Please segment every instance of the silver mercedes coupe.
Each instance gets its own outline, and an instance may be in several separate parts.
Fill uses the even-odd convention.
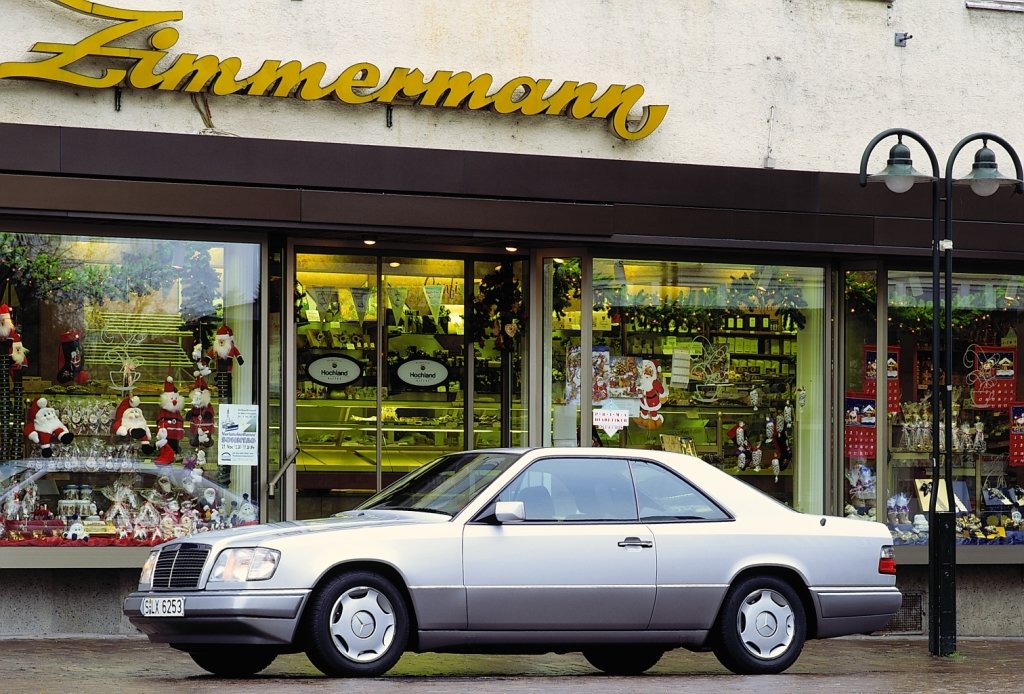
[[[250,676],[269,666],[278,654],[304,651],[316,667],[331,677],[377,677],[393,667],[405,651],[520,654],[580,652],[595,668],[614,675],[640,674],[655,665],[666,651],[677,648],[712,652],[731,671],[742,674],[781,673],[796,661],[806,640],[882,630],[901,604],[890,532],[880,523],[796,512],[722,471],[694,457],[668,452],[602,448],[480,449],[446,455],[422,467],[354,509],[330,518],[243,527],[175,540],[155,547],[143,568],[139,587],[124,600],[124,614],[152,640],[187,652],[201,668],[221,676]]]

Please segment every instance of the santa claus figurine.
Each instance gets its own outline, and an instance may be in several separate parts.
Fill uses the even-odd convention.
[[[130,396],[123,399],[116,410],[111,430],[115,436],[125,438],[129,437],[140,442],[141,451],[146,454],[153,453],[154,447],[150,441],[150,430],[140,406],[140,399],[136,396]]]
[[[193,448],[208,447],[213,444],[212,435],[214,427],[214,412],[211,402],[211,394],[206,381],[201,371],[195,372],[196,379],[194,387],[190,394],[191,406],[189,414],[189,440]]]
[[[23,430],[25,436],[28,441],[39,445],[42,457],[48,458],[53,456],[52,443],[57,442],[66,444],[71,442],[74,436],[61,421],[56,410],[49,406],[46,398],[42,397],[33,402],[26,417],[26,423]]]
[[[16,332],[11,313],[11,308],[6,304],[0,304],[0,340],[14,339],[11,336]]]
[[[8,335],[12,342],[11,347],[11,356],[12,364],[10,370],[12,378],[19,371],[26,369],[29,365],[28,359],[27,355],[29,351],[23,344],[20,336],[15,330]]]
[[[184,422],[183,415],[184,399],[175,387],[173,378],[168,375],[164,387],[164,391],[160,396],[160,408],[156,420],[156,427],[166,429],[168,444],[176,455],[180,450],[180,443],[184,437]]]
[[[640,382],[643,393],[640,402],[640,414],[641,420],[647,420],[659,426],[663,421],[663,417],[659,411],[662,405],[660,396],[666,393],[659,377],[657,364],[650,360],[643,360],[641,368],[641,375]]]
[[[210,358],[216,360],[216,371],[227,372],[232,371],[234,360],[241,366],[245,363],[235,343],[232,329],[226,325],[222,325],[216,332],[214,343],[207,353]]]

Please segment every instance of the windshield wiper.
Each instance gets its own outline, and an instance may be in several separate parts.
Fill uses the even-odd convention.
[[[450,517],[454,515],[452,513],[432,508],[414,507],[375,506],[370,509],[363,509],[366,510],[381,510],[404,511],[431,513],[443,515]]]

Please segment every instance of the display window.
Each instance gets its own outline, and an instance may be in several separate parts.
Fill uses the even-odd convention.
[[[261,272],[259,244],[114,237],[0,233],[0,546],[128,546],[147,545],[216,528],[258,522],[257,484],[261,423],[253,365],[257,363],[258,308]]]
[[[802,511],[822,510],[824,444],[821,399],[825,369],[823,343],[823,270],[819,268],[598,258],[589,263],[570,258],[547,264],[551,338],[549,358],[551,365],[552,440],[580,442],[585,445],[661,448],[696,455]],[[580,435],[581,408],[590,408],[590,432]],[[586,272],[592,281],[589,296],[581,290]]]
[[[880,413],[873,428],[881,434],[887,460],[880,470],[873,458],[847,445],[848,514],[887,522],[897,544],[927,544],[931,483],[932,432],[937,423],[940,428],[940,457],[951,455],[953,498],[949,499],[943,484],[938,491],[936,510],[956,512],[957,543],[983,545],[1018,544],[1024,542],[1021,514],[1024,509],[1024,445],[1024,392],[1018,378],[1017,336],[1024,327],[1019,287],[1024,286],[1023,276],[970,273],[954,273],[952,291],[952,374],[941,373],[940,385],[951,387],[952,412],[940,411],[940,422],[932,421],[933,370],[932,282],[930,273],[892,269],[886,274],[887,343],[884,353],[875,347],[874,317],[878,285],[873,276],[848,274],[846,286],[847,313],[848,385],[866,399],[847,398],[847,432],[858,415],[850,407],[859,404],[862,420],[865,402],[872,402]],[[952,417],[952,450],[947,452],[943,434],[946,417]],[[884,381],[887,385],[884,405],[868,385]],[[880,474],[884,483],[877,485],[877,497],[863,494]],[[883,353],[886,372],[883,380],[875,370],[883,368]],[[944,354],[939,353],[939,365],[945,364]]]

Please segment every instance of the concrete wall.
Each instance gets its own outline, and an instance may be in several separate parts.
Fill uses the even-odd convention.
[[[139,569],[19,569],[15,570],[0,570],[0,636],[22,635],[79,634],[135,634],[139,633],[121,613],[122,600],[138,585]]]
[[[122,601],[137,585],[138,569],[21,569],[0,571],[0,636],[99,634],[124,635],[140,633],[121,614]],[[959,636],[1018,636],[1024,632],[1024,607],[1018,597],[1024,590],[1024,566],[957,566],[957,632]],[[903,590],[923,593],[921,622],[924,634],[928,634],[928,575],[926,566],[900,566],[897,585]]]
[[[400,0],[388,3],[367,0],[108,0],[108,4],[148,10],[183,10],[179,40],[170,52],[242,58],[244,75],[268,59],[326,62],[328,77],[359,61],[373,62],[386,76],[394,66],[417,67],[428,75],[439,69],[492,74],[498,84],[518,76],[615,84],[642,84],[647,91],[641,103],[671,105],[666,121],[651,136],[637,142],[620,142],[596,119],[576,121],[546,116],[514,117],[489,113],[407,107],[395,108],[392,128],[386,127],[384,107],[244,96],[209,97],[209,108],[216,131],[254,137],[761,167],[770,148],[777,169],[855,172],[865,144],[876,133],[894,125],[918,130],[943,157],[962,136],[980,130],[993,131],[1024,148],[1024,121],[1018,117],[1024,86],[1016,71],[1024,54],[1024,13],[971,9],[960,1],[910,0],[562,0]],[[97,91],[44,83],[0,79],[0,121],[199,134],[206,126],[187,94],[126,90],[116,112],[113,90]],[[6,2],[0,34],[0,61],[37,60],[46,56],[28,52],[35,41],[73,42],[112,23],[76,13],[49,0]],[[906,48],[895,47],[895,32],[911,32]],[[141,38],[126,43],[143,48]]]

